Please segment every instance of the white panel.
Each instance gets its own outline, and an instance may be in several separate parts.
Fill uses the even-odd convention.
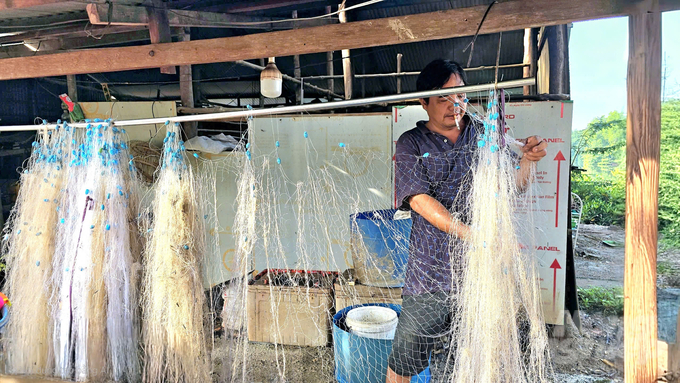
[[[573,103],[556,101],[549,102],[511,103],[506,105],[506,121],[512,131],[511,136],[522,138],[537,134],[548,141],[548,155],[538,163],[535,183],[539,190],[531,208],[534,212],[536,256],[541,280],[541,289],[546,323],[563,324],[566,274],[566,262],[569,198],[568,189],[570,168],[571,123]]]
[[[328,270],[342,271],[351,266],[351,256],[349,250],[349,217],[355,207],[360,211],[374,209],[389,208],[392,185],[391,134],[390,114],[372,114],[368,115],[329,115],[289,117],[255,118],[250,140],[253,159],[266,155],[269,159],[269,167],[281,167],[281,181],[286,180],[287,192],[275,201],[258,201],[258,207],[263,203],[278,204],[280,225],[278,236],[284,248],[284,256],[270,256],[268,260],[261,248],[256,246],[254,257],[254,269],[275,268],[305,268],[316,267]],[[310,171],[331,167],[351,174],[356,183],[344,184],[342,176],[335,179],[336,189],[343,190],[360,185],[352,197],[356,201],[346,201],[346,209],[342,208],[344,200],[336,203],[342,207],[337,210],[330,209],[324,212],[325,216],[320,218],[306,204],[301,216],[296,216],[298,204],[294,199],[296,183],[307,181],[308,163]],[[311,222],[318,219],[331,222],[341,227],[328,229],[331,247],[326,246],[327,239],[315,240],[319,233],[305,233],[305,250],[315,253],[300,258],[296,246],[300,222]],[[350,155],[355,166],[351,167],[341,161],[344,153]],[[323,198],[337,196],[337,190],[321,196]],[[312,261],[313,265],[302,263],[304,258]],[[309,138],[303,138],[306,131]],[[277,165],[276,158],[282,161]],[[276,140],[280,145],[277,149]]]
[[[102,119],[126,120],[176,116],[176,105],[175,101],[142,101],[138,102],[79,102],[86,119],[93,119],[97,118]],[[164,124],[150,124],[148,125],[130,126],[125,128],[130,141],[151,141],[155,147],[161,147],[166,133]]]
[[[536,230],[534,232],[537,249],[537,260],[541,281],[542,298],[546,323],[563,324],[563,312],[565,293],[565,280],[568,200],[568,188],[570,164],[571,124],[573,103],[556,101],[550,102],[506,103],[506,122],[511,130],[509,134],[517,138],[523,138],[533,135],[539,135],[548,141],[548,155],[538,163],[536,183],[540,190],[531,208],[535,212],[534,217]],[[417,121],[429,119],[421,106],[394,107],[392,115],[394,143],[402,133],[414,127]],[[555,261],[555,267],[551,268]]]
[[[237,185],[238,171],[242,166],[245,156],[244,152],[227,152],[219,154],[202,153],[200,157],[213,161],[209,164],[202,163],[199,167],[199,171],[212,171],[216,168],[216,209],[219,228],[215,239],[215,227],[209,227],[211,222],[206,222],[208,233],[208,240],[219,240],[219,247],[213,255],[208,257],[204,263],[204,283],[205,287],[213,286],[236,277],[238,270],[234,270],[235,240],[232,230],[236,211],[235,201],[237,196]],[[195,164],[197,161],[190,157],[191,162]]]

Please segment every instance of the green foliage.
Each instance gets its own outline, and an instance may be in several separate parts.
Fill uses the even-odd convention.
[[[617,177],[616,179],[610,180],[600,176],[594,176],[584,173],[572,173],[572,192],[580,196],[583,202],[581,222],[602,225],[623,225],[625,214],[625,186],[623,177]]]
[[[584,202],[582,222],[594,223],[603,225],[616,224],[623,224],[625,205],[625,167],[626,117],[619,112],[612,112],[606,117],[597,118],[590,123],[586,130],[572,132],[572,164],[586,170],[586,174],[572,172],[572,191],[580,196]],[[680,100],[671,100],[662,104],[659,191],[659,228],[663,243],[672,247],[680,247]]]
[[[675,247],[680,247],[680,100],[673,100],[663,104],[662,113],[660,178],[659,205],[659,225],[664,242]]]
[[[578,298],[580,308],[585,311],[602,311],[604,314],[623,315],[624,307],[623,292],[622,288],[614,288],[592,287],[590,288],[586,288],[578,289]]]
[[[612,170],[625,170],[626,117],[618,112],[612,112],[606,117],[601,117],[594,120],[589,124],[587,129],[580,131],[574,131],[572,134],[572,158],[574,158],[572,164],[587,169],[592,174],[609,177]]]
[[[657,273],[660,275],[675,275],[677,272],[675,268],[672,263],[665,261],[659,261],[657,264]]]

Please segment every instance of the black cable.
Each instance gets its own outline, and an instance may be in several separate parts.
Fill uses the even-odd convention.
[[[467,67],[469,68],[471,63],[472,56],[474,49],[474,44],[478,36],[482,26],[485,20],[493,5],[497,3],[497,1],[494,1],[490,3],[485,12],[471,41],[466,47],[463,51],[464,52],[469,48],[471,48],[469,58],[467,63]]]

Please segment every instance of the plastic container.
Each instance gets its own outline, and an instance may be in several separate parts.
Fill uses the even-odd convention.
[[[388,364],[388,358],[392,348],[392,340],[386,339],[373,339],[359,336],[350,332],[347,326],[347,316],[350,311],[359,307],[382,307],[392,309],[399,316],[401,309],[401,305],[376,303],[346,307],[333,316],[333,336],[336,380],[340,383],[385,383]],[[411,383],[430,383],[431,377],[429,367],[416,376],[412,377]]]
[[[346,319],[346,324],[352,334],[363,337],[373,339],[382,339],[393,340],[398,321],[397,312],[387,307],[375,306],[364,306],[355,308],[348,312]]]
[[[380,287],[403,287],[408,256],[409,240],[412,222],[410,218],[397,220],[393,219],[396,209],[387,209],[358,213],[350,216],[352,260],[358,281],[364,285]]]

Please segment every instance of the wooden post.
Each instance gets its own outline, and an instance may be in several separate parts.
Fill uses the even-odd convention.
[[[657,378],[657,314],[656,277],[659,165],[660,158],[661,72],[661,17],[657,0],[642,1],[637,10],[629,16],[629,56],[627,86],[628,102],[627,130],[626,193],[624,295],[624,326],[625,382],[654,382]]]
[[[264,95],[260,92],[259,99],[259,108],[264,108],[265,99]],[[265,62],[264,58],[260,58],[259,61],[261,67],[265,67]]]
[[[327,52],[327,75],[332,76],[334,75],[333,50],[332,51]],[[329,78],[327,83],[328,89],[332,92],[334,92],[334,82],[333,78]],[[326,14],[331,14],[332,10],[331,6],[326,6]],[[333,98],[329,93],[328,100],[332,102]]]
[[[523,69],[523,77],[528,78],[533,77],[533,72],[536,59],[535,58],[536,52],[534,48],[535,45],[534,40],[536,40],[535,29],[533,28],[526,28],[524,32],[524,52],[523,63],[526,65]],[[524,86],[523,91],[523,95],[532,95],[532,86]]]
[[[550,68],[549,73],[549,94],[570,94],[569,85],[568,38],[566,25],[558,25],[547,27],[545,31],[547,38]]]
[[[532,58],[530,69],[530,77],[537,78],[539,54],[538,49],[538,42],[539,28],[532,28],[531,44],[532,44],[531,48],[533,53],[531,58]],[[531,85],[530,88],[530,94],[534,95],[538,94],[537,85]]]
[[[182,106],[192,108],[194,107],[194,95],[193,86],[192,65],[184,65],[179,67],[180,75],[179,73],[180,87],[180,94]],[[197,122],[194,121],[190,122],[186,122],[182,125],[187,139],[194,138],[197,134]],[[183,36],[182,37],[182,41],[190,41],[190,33],[187,27]]]
[[[401,63],[403,55],[401,53],[397,53],[397,72],[395,73],[401,73]],[[396,80],[397,88],[397,94],[401,94],[402,77],[398,76]]]
[[[70,98],[73,102],[78,102],[78,97],[77,86],[76,75],[67,75],[67,93]]]
[[[352,68],[350,58],[350,50],[345,48],[342,52],[343,73],[344,81],[345,95],[345,99],[348,100],[352,98],[353,89],[352,84]],[[341,24],[347,22],[346,13],[344,12],[345,6],[345,0],[339,6],[340,13],[339,14],[339,20]]]
[[[148,23],[150,39],[152,44],[163,43],[168,43],[172,42],[170,28],[167,13],[165,7],[165,3],[161,0],[151,0],[152,7],[147,8],[149,24]],[[160,68],[161,73],[168,74],[176,74],[176,70],[175,66],[165,66]]]
[[[294,77],[299,80],[301,79],[300,56],[298,55],[293,55],[294,63]],[[296,104],[303,104],[302,95],[302,84],[295,84],[296,93],[295,91],[296,99]],[[292,18],[297,20],[298,16],[297,9],[292,12]],[[296,25],[293,29],[297,29]]]

